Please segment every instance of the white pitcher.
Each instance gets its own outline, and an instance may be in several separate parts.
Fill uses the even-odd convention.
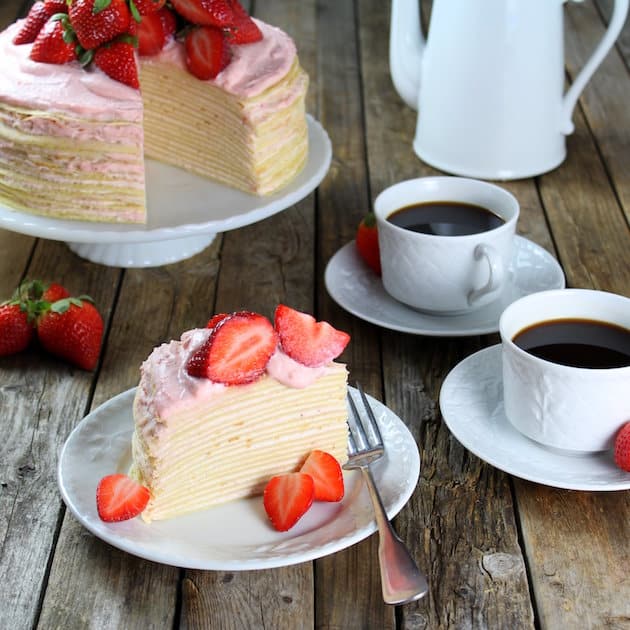
[[[572,114],[579,95],[616,40],[628,11],[628,0],[615,0],[613,15],[605,34],[568,91],[564,94],[563,0],[434,0],[426,41],[421,32],[419,14],[419,0],[392,0],[390,40],[390,69],[394,85],[405,102],[419,112],[413,147],[419,158],[437,168],[453,174],[484,179],[515,179],[533,176],[556,168],[566,157],[565,136],[573,132]]]

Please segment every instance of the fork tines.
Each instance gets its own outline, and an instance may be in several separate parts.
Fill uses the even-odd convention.
[[[355,383],[361,398],[362,403],[366,413],[362,415],[358,410],[352,395],[348,391],[347,395],[351,410],[352,421],[348,421],[350,432],[349,437],[349,441],[352,453],[383,447],[383,441],[377,421],[367,398],[359,382]],[[364,416],[367,416],[367,422],[364,422]]]

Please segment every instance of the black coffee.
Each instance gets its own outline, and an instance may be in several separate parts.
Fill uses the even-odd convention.
[[[433,201],[410,205],[399,209],[390,214],[387,219],[390,223],[415,232],[434,235],[447,236],[457,236],[481,233],[499,227],[505,223],[504,219],[488,209],[478,205],[460,202],[444,201]]]
[[[554,363],[581,368],[616,368],[630,366],[630,329],[607,322],[583,319],[560,319],[537,323],[518,332],[513,338],[514,344],[531,354]]]

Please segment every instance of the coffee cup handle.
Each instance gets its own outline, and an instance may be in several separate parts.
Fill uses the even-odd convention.
[[[502,260],[497,251],[490,245],[481,243],[476,246],[473,253],[474,259],[477,261],[485,260],[488,264],[489,272],[488,282],[481,288],[471,290],[468,294],[467,298],[469,306],[474,306],[477,301],[482,297],[499,289],[503,285],[504,271]]]

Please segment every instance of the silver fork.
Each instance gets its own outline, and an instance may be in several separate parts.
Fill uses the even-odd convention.
[[[356,386],[367,414],[360,414],[349,391],[348,399],[352,413],[352,422],[349,418],[349,458],[344,468],[361,470],[373,504],[379,535],[379,546],[378,550],[383,598],[386,604],[402,604],[417,600],[426,595],[428,591],[427,578],[418,568],[408,549],[395,532],[390,522],[370,469],[370,464],[381,458],[385,451],[380,430],[372,409],[360,385],[357,382]],[[364,415],[368,421],[364,426]]]

